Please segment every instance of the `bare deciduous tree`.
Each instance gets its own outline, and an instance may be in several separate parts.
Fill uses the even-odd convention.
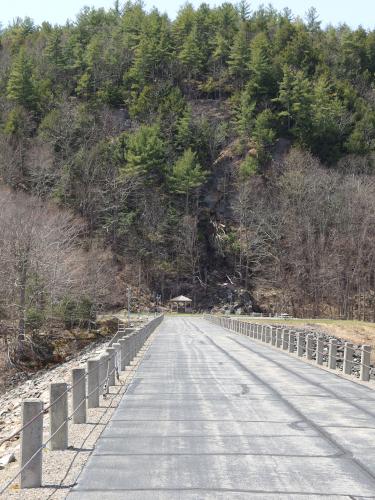
[[[340,173],[323,169],[317,160],[310,155],[294,149],[282,163],[266,185],[259,179],[249,181],[241,186],[235,208],[238,218],[240,235],[239,239],[242,258],[241,266],[249,268],[256,283],[262,287],[266,286],[280,291],[279,308],[288,308],[294,314],[317,316],[324,314],[339,315],[343,317],[365,319],[365,310],[374,310],[375,212],[375,180],[371,177],[354,175],[344,176]]]

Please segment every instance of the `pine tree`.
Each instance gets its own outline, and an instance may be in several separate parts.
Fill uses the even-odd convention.
[[[172,51],[172,41],[169,23],[167,17],[160,15],[157,11],[153,11],[144,23],[135,52],[134,62],[130,72],[130,78],[141,87],[147,82],[155,82],[155,80],[160,79],[167,75],[171,61]]]
[[[177,149],[179,151],[186,149],[191,146],[194,140],[194,132],[192,126],[192,118],[191,109],[190,107],[185,110],[183,115],[177,122],[176,127],[176,131],[174,137],[174,142]]]
[[[248,63],[249,65],[250,54],[248,38],[248,30],[246,22],[242,22],[239,30],[236,35],[232,46],[230,52],[228,64],[231,76],[238,80],[241,88],[249,75]]]
[[[142,176],[151,181],[156,179],[160,180],[164,176],[165,154],[165,145],[160,136],[160,131],[158,125],[150,126],[143,125],[135,133],[130,136],[127,144],[125,156],[126,163],[121,170],[122,176]]]
[[[311,109],[312,101],[312,88],[309,80],[302,71],[294,71],[287,66],[284,66],[284,76],[280,84],[278,97],[274,101],[280,103],[281,109],[278,116],[287,118],[287,127],[291,132],[293,136],[297,138],[301,145],[307,145],[310,139],[312,123]]]
[[[7,87],[7,98],[23,106],[29,110],[35,110],[37,103],[37,97],[33,79],[31,63],[26,54],[25,49],[21,48],[19,52],[18,56],[16,57],[11,69]]]
[[[321,22],[319,20],[319,16],[316,7],[312,7],[307,11],[306,16],[307,26],[308,30],[312,33],[319,31],[320,29]]]
[[[241,137],[242,138],[249,138],[251,134],[252,129],[254,122],[254,114],[256,106],[256,102],[251,98],[246,90],[240,93],[238,100],[235,105],[235,111],[234,122],[237,130]]]
[[[185,40],[178,55],[179,59],[185,67],[190,76],[189,78],[190,80],[192,76],[196,77],[200,70],[202,65],[203,59],[202,49],[199,44],[198,34],[196,24],[192,29],[185,39]]]
[[[270,43],[265,33],[260,33],[253,38],[251,45],[251,56],[249,64],[250,74],[250,80],[247,86],[250,93],[254,98],[258,98],[272,94],[274,89],[275,79],[273,73],[273,66],[270,52]]]
[[[294,74],[289,66],[285,65],[283,69],[283,78],[280,84],[279,93],[278,98],[274,99],[274,101],[280,103],[282,110],[279,114],[279,118],[287,118],[287,130],[289,131],[291,127],[292,119],[293,92]]]
[[[346,134],[347,120],[345,120],[346,111],[342,103],[336,94],[335,90],[329,80],[325,76],[321,76],[315,83],[313,89],[311,108],[311,113],[312,131],[309,143],[314,154],[319,154],[323,160],[329,163],[333,163],[339,159],[340,155],[341,144]]]
[[[258,159],[260,163],[264,163],[271,158],[270,150],[275,141],[276,135],[275,131],[273,127],[274,117],[272,112],[269,108],[259,113],[255,120],[253,129],[252,136],[255,140],[257,148],[258,155]]]
[[[249,2],[248,2],[245,0],[239,0],[241,1],[237,4],[237,8],[241,18],[243,21],[247,21],[250,18],[251,14],[251,8]]]
[[[172,192],[185,195],[186,205],[186,213],[188,213],[189,201],[190,192],[202,185],[207,175],[207,173],[202,169],[201,165],[197,162],[196,153],[189,148],[183,154],[174,165],[169,180]]]

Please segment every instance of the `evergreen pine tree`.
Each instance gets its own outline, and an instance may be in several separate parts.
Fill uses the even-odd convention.
[[[7,98],[23,106],[29,110],[35,110],[37,102],[36,92],[33,80],[32,69],[31,63],[27,56],[24,48],[21,48],[18,55],[15,59],[11,69],[7,87]]]
[[[190,192],[202,185],[208,173],[206,173],[196,159],[196,153],[189,149],[185,150],[183,154],[174,165],[169,180],[172,192],[185,195],[186,205],[186,212],[188,212],[189,200]]]

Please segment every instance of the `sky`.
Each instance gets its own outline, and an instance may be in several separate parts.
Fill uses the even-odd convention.
[[[346,23],[353,27],[361,25],[366,28],[375,29],[375,0],[328,0],[271,0],[272,5],[280,10],[287,6],[292,10],[295,15],[303,16],[311,6],[316,7],[323,25],[332,24]],[[38,24],[44,21],[48,21],[52,23],[64,24],[67,19],[74,20],[75,16],[83,6],[87,5],[97,7],[111,8],[115,0],[0,0],[0,24],[5,26],[15,18],[29,16]],[[176,13],[185,0],[145,0],[145,4],[148,9],[155,6],[162,12],[167,12],[171,18],[175,17]],[[268,4],[269,1],[254,0],[249,2],[253,9],[262,4]],[[213,6],[223,2],[215,0],[205,0]],[[199,0],[191,0],[191,4],[198,5],[203,2]]]

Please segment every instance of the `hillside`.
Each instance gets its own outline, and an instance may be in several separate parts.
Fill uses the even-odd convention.
[[[375,320],[375,196],[374,167],[375,127],[375,32],[341,26],[322,28],[317,12],[311,8],[305,19],[295,18],[289,8],[279,12],[270,6],[252,11],[246,2],[209,8],[205,3],[196,9],[186,3],[173,21],[155,9],[147,13],[139,2],[116,3],[111,11],[84,9],[74,22],[63,26],[35,25],[31,19],[20,19],[0,32],[0,151],[1,203],[9,212],[0,222],[9,236],[0,245],[0,268],[5,279],[0,300],[3,330],[13,329],[21,341],[25,333],[47,331],[50,320],[87,326],[99,310],[122,306],[129,284],[151,306],[159,295],[163,303],[176,294],[192,295],[197,310],[227,305],[233,309],[283,311],[310,317],[325,316]]]

